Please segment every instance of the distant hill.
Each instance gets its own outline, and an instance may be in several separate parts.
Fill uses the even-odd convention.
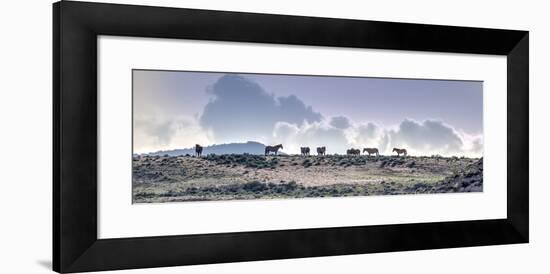
[[[259,154],[263,155],[265,151],[265,145],[258,142],[249,141],[245,143],[237,143],[221,144],[217,145],[207,146],[203,148],[203,155],[212,154],[242,154],[246,153],[251,154]],[[170,150],[153,152],[144,154],[144,155],[157,156],[169,155],[170,156],[179,156],[188,154],[192,156],[195,152],[195,148],[178,149]]]

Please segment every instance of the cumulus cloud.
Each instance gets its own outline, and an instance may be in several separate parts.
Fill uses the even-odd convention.
[[[158,116],[152,117],[147,117],[141,116],[134,119],[134,148],[138,149],[133,153],[142,153],[163,150],[192,147],[197,143],[212,143],[212,133],[202,128],[195,117],[172,117],[169,119]]]
[[[483,146],[482,136],[472,136],[456,130],[451,126],[436,120],[427,120],[420,122],[408,119],[403,120],[397,127],[385,128],[374,123],[356,123],[343,116],[339,116],[317,122],[299,125],[283,122],[275,123],[271,142],[284,144],[286,153],[299,153],[299,147],[308,146],[314,149],[319,146],[326,146],[328,154],[344,154],[348,148],[354,148],[377,147],[382,154],[391,154],[392,147],[406,148],[411,155],[432,155],[437,154],[445,156],[461,156],[478,157],[482,156]]]
[[[292,154],[299,153],[302,146],[308,146],[314,150],[316,147],[327,146],[327,154],[341,153],[347,149],[349,145],[344,130],[334,127],[323,122],[305,123],[299,126],[295,124],[291,124],[286,122],[277,122],[273,130],[273,135],[272,142],[284,144],[285,152]]]
[[[481,137],[478,137],[472,141],[472,146],[471,144],[470,152],[475,153],[481,153],[483,150],[483,141]]]
[[[154,139],[154,143],[155,142],[161,145],[165,145],[169,143],[177,129],[180,125],[180,123],[185,124],[183,121],[174,121],[170,120],[162,121],[157,121],[154,119],[139,118],[141,119],[135,119],[134,123],[135,131],[151,137],[150,139]]]
[[[277,122],[286,122],[290,124],[300,125],[305,122],[310,123],[322,120],[320,113],[314,111],[310,106],[306,106],[299,98],[293,95],[285,97],[277,97],[267,92],[258,84],[244,77],[233,74],[227,74],[220,78],[207,92],[213,97],[204,108],[200,121],[201,126],[211,130],[215,138],[227,141],[243,141],[241,136],[246,136],[251,140],[266,141],[270,136]]]
[[[329,123],[332,127],[339,129],[346,129],[350,127],[351,126],[351,122],[350,121],[347,117],[343,116],[334,116],[336,117],[332,117]]]
[[[319,146],[326,146],[328,154],[344,154],[347,149],[354,148],[377,147],[382,154],[391,154],[392,147],[406,148],[411,155],[427,155],[438,154],[446,156],[481,156],[483,151],[483,136],[469,135],[441,121],[432,119],[421,121],[406,119],[396,125],[381,125],[365,121],[355,121],[345,116],[324,117],[294,95],[279,97],[267,92],[257,83],[239,75],[227,74],[218,79],[207,91],[211,98],[204,107],[202,113],[195,117],[173,116],[166,118],[156,115],[134,117],[134,145],[144,151],[192,147],[196,143],[205,145],[220,143],[255,141],[267,144],[284,144],[284,152],[292,154],[300,152],[299,147],[308,146],[314,150]]]
[[[392,146],[399,147],[404,147],[413,152],[421,153],[430,152],[434,154],[440,154],[445,155],[458,154],[463,152],[462,150],[464,143],[461,137],[451,126],[447,125],[440,121],[432,120],[426,120],[422,122],[418,122],[410,119],[406,119],[401,122],[397,130],[389,131]]]
[[[369,147],[373,147],[378,148],[381,153],[388,151],[389,141],[389,135],[385,129],[371,122],[363,124],[359,124],[352,128],[347,130],[347,134],[349,141],[349,143],[356,147],[364,148]]]

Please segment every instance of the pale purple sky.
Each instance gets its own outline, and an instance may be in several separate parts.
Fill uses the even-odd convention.
[[[204,135],[195,141],[219,143],[254,140],[267,142],[273,139],[275,122],[285,122],[300,127],[303,119],[310,123],[327,121],[336,116],[343,116],[354,125],[373,123],[382,128],[398,128],[406,119],[420,123],[427,120],[440,122],[457,132],[473,136],[483,136],[483,83],[479,81],[431,80],[354,77],[344,77],[233,73],[133,70],[133,86],[135,129],[137,151],[163,147],[162,142],[167,147],[186,146],[188,142],[170,142],[178,137],[173,135],[184,134],[188,126],[188,132],[196,130]],[[173,124],[176,119],[186,122]],[[233,128],[242,133],[229,132]],[[249,120],[246,128],[240,126]],[[148,136],[153,139],[142,142]]]

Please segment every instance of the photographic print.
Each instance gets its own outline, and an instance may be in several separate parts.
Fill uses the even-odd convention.
[[[144,203],[265,199],[344,197],[353,196],[483,192],[483,81],[415,79],[215,72],[176,71],[134,69],[132,73],[133,119],[132,192],[133,203]]]

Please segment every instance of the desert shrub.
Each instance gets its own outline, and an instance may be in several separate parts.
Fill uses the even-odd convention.
[[[237,157],[236,160],[236,162],[241,163],[241,164],[246,163],[247,159],[244,157]]]
[[[229,185],[224,188],[229,192],[236,193],[240,191],[241,189],[238,184],[231,184],[233,185]]]
[[[246,191],[255,192],[260,192],[266,190],[268,188],[266,184],[256,181],[252,181],[254,182],[251,182],[243,184],[242,188]]]
[[[297,184],[295,181],[290,181],[290,182],[286,184],[286,187],[290,189],[296,189],[298,185]]]
[[[141,192],[134,194],[134,199],[146,199],[153,198],[157,195],[154,193],[144,192]]]

